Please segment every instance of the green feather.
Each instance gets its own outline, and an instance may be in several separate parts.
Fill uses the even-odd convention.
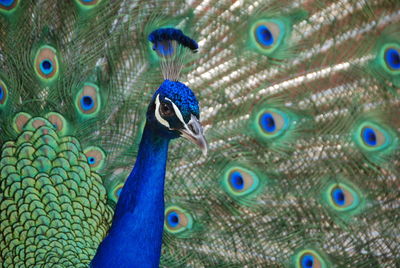
[[[83,11],[87,11],[92,9],[96,7],[101,4],[102,0],[82,1],[84,0],[75,0],[75,2],[79,8]],[[104,2],[106,0],[102,1]]]
[[[10,15],[14,15],[13,13],[17,10],[20,3],[20,0],[13,0],[15,1],[10,1],[10,3],[0,3],[0,13],[10,16]],[[5,2],[7,2],[6,0]]]
[[[307,259],[305,258],[309,257],[308,262],[310,262],[310,256],[312,257],[311,260],[312,260],[311,265],[315,266],[316,267],[326,268],[331,266],[331,265],[328,261],[327,263],[326,257],[317,251],[309,248],[304,248],[300,250],[292,257],[292,260],[291,267],[304,267],[303,264],[307,264]]]
[[[374,75],[385,83],[390,82],[397,88],[400,86],[400,68],[392,68],[389,62],[388,56],[389,56],[388,52],[391,50],[397,51],[397,55],[400,54],[400,44],[399,40],[400,34],[398,27],[393,27],[387,29],[376,41],[375,47],[373,51],[375,58],[371,62],[370,66],[372,70]],[[392,60],[396,60],[396,58]]]
[[[391,129],[383,127],[379,125],[373,121],[366,121],[368,120],[360,122],[353,131],[353,140],[364,154],[367,157],[373,161],[378,163],[384,161],[384,159],[392,154],[394,150],[398,149],[399,140],[395,133]],[[368,133],[372,131],[373,137],[368,137]],[[372,142],[367,138],[371,139],[372,138]]]
[[[321,203],[327,207],[341,217],[349,217],[361,212],[363,210],[366,201],[364,196],[360,190],[357,187],[342,179],[330,179],[325,182],[325,186],[321,193],[322,199]],[[342,202],[338,202],[338,191],[339,191]]]
[[[293,25],[299,21],[307,17],[307,12],[302,10],[293,12],[292,14],[283,15],[274,13],[275,12],[257,14],[255,17],[249,19],[246,40],[247,38],[247,49],[267,56],[273,59],[281,60],[293,56],[293,44],[291,44],[291,37]]]

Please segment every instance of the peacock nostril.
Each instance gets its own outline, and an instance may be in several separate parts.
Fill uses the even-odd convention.
[[[193,124],[189,124],[188,126],[190,130],[193,134],[197,135],[199,134],[199,130],[197,126]]]

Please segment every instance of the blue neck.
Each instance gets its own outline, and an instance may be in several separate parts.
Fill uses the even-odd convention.
[[[158,267],[161,253],[162,238],[164,219],[164,183],[169,139],[158,137],[147,123],[142,136],[136,163],[125,184],[118,201],[112,225],[107,236],[101,243],[91,264],[92,267],[103,267],[101,268],[114,267],[120,268],[127,267]]]

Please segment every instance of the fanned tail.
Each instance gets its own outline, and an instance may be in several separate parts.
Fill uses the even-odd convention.
[[[182,232],[174,235],[167,231],[164,261],[181,260],[176,256],[179,249],[187,262],[186,266],[271,267],[316,267],[395,266],[398,262],[398,229],[396,221],[399,169],[399,121],[396,114],[399,108],[399,93],[397,83],[398,43],[399,5],[394,2],[365,2],[338,1],[333,3],[324,1],[269,3],[240,1],[232,5],[219,1],[215,7],[197,5],[194,13],[204,16],[197,26],[203,37],[199,39],[201,57],[199,66],[188,75],[188,84],[199,92],[206,132],[210,145],[210,156],[206,159],[199,158],[198,153],[181,141],[174,144],[170,154],[178,157],[170,164],[166,197],[170,203],[179,207],[192,217],[191,228],[182,228]]]

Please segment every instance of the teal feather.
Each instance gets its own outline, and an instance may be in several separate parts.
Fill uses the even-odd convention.
[[[400,42],[399,38],[400,8],[398,1],[274,1],[166,1],[84,0],[60,1],[0,0],[0,267],[41,266],[87,267],[108,232],[119,195],[135,161],[146,118],[147,107],[153,94],[163,81],[159,64],[172,64],[182,56],[179,80],[193,89],[200,103],[201,119],[209,145],[209,155],[205,157],[189,142],[179,139],[170,143],[164,196],[166,203],[161,267],[396,267],[400,265],[398,191],[400,172],[399,67]],[[154,30],[169,27],[178,29],[199,42],[199,53],[191,54],[184,50],[172,60],[159,57],[146,37]]]

